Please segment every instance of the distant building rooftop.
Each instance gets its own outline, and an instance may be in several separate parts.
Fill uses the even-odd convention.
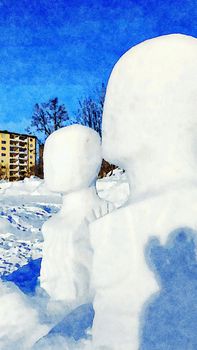
[[[27,137],[38,138],[36,136],[28,134],[14,132],[6,130],[0,130],[0,133],[11,134],[17,135],[22,136],[20,135]]]

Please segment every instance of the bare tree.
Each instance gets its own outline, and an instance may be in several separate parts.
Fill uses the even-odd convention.
[[[63,103],[61,106],[58,101],[57,97],[53,99],[51,99],[46,103],[41,103],[39,104],[37,103],[34,108],[34,112],[32,116],[31,121],[30,127],[27,128],[27,132],[30,133],[31,131],[35,131],[37,133],[41,134],[44,138],[44,140],[54,131],[64,126],[65,126],[65,124],[69,119],[68,113]]]
[[[103,83],[100,89],[97,88],[94,93],[94,98],[92,97],[88,97],[81,101],[79,101],[79,106],[77,114],[77,123],[87,126],[93,129],[98,132],[101,137],[102,137],[102,119],[104,103],[106,88],[104,84]],[[115,165],[109,163],[103,159],[101,167],[99,174],[99,178],[103,178],[107,174],[111,172],[111,174],[116,167]]]
[[[79,107],[77,113],[77,122],[81,124],[89,127],[93,129],[98,132],[101,137],[102,122],[102,118],[104,102],[105,95],[106,89],[104,84],[102,84],[101,89],[96,89],[94,95],[94,97],[87,97],[83,100],[79,101]]]

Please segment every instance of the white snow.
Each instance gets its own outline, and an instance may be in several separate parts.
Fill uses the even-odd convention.
[[[43,204],[44,195],[36,196],[36,204],[34,201],[34,196],[30,194],[25,196],[19,194],[11,197],[5,194],[1,196],[0,207],[0,275],[7,274],[12,272],[29,261],[29,259],[35,259],[41,257],[43,237],[42,238],[41,228],[43,224],[51,215],[59,210],[60,205],[54,201],[53,194],[49,199],[46,195],[47,200],[51,199],[49,203],[45,202]]]
[[[114,169],[112,175],[104,177],[104,178],[97,181],[96,187],[99,194],[99,197],[109,201],[110,202],[117,208],[122,206],[129,198],[130,192],[127,175],[123,170],[116,168],[118,169]]]
[[[197,119],[196,113],[197,107],[197,68],[196,64],[197,56],[197,40],[191,37],[180,35],[169,35],[149,40],[129,50],[118,62],[114,68],[108,85],[103,118],[103,153],[105,159],[125,169],[130,183],[130,198],[128,204],[99,220],[91,224],[91,241],[94,252],[93,269],[93,279],[96,292],[94,303],[95,316],[93,327],[93,349],[125,350],[130,349],[135,350],[139,349],[139,323],[143,307],[150,296],[159,289],[153,273],[149,268],[145,260],[145,247],[151,236],[157,236],[163,245],[172,230],[182,227],[197,229],[195,209],[197,200],[197,155],[196,151]]]
[[[0,346],[1,350],[16,349],[18,350],[31,349],[36,340],[45,335],[48,331],[48,327],[40,323],[38,314],[36,310],[31,305],[29,301],[25,295],[15,286],[11,283],[4,283],[0,282]]]
[[[13,228],[12,227],[6,219],[2,218],[0,218],[0,235],[8,233],[8,234],[13,232]]]
[[[26,195],[24,196],[31,195],[35,196],[37,195],[52,196],[56,196],[50,191],[48,190],[46,185],[44,181],[36,177],[33,176],[29,178],[26,178],[23,180],[12,182],[10,182],[3,180],[0,181],[0,196],[5,195],[11,197],[19,195]],[[56,195],[57,199],[59,195]]]

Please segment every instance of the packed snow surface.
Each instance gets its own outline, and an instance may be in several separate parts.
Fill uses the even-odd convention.
[[[45,186],[43,180],[32,178],[22,181],[10,183],[3,181],[0,182],[0,189],[1,193],[0,202],[0,275],[12,272],[21,266],[25,264],[31,259],[35,259],[41,256],[43,237],[42,238],[41,228],[43,224],[51,215],[59,210],[61,201],[61,197],[53,194],[48,191]]]

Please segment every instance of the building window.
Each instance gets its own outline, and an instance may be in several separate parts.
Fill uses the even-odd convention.
[[[5,153],[1,153],[1,156],[6,156],[6,154]]]
[[[4,160],[1,160],[2,163],[4,163]]]
[[[30,137],[30,141],[33,141],[32,137],[31,139]]]
[[[30,144],[30,147],[33,147],[33,144]]]
[[[33,158],[31,154],[30,156],[31,160]]]
[[[32,162],[29,163],[32,164]]]
[[[6,147],[1,147],[2,150],[6,150]]]
[[[1,141],[2,144],[6,144],[6,141],[4,140]]]

